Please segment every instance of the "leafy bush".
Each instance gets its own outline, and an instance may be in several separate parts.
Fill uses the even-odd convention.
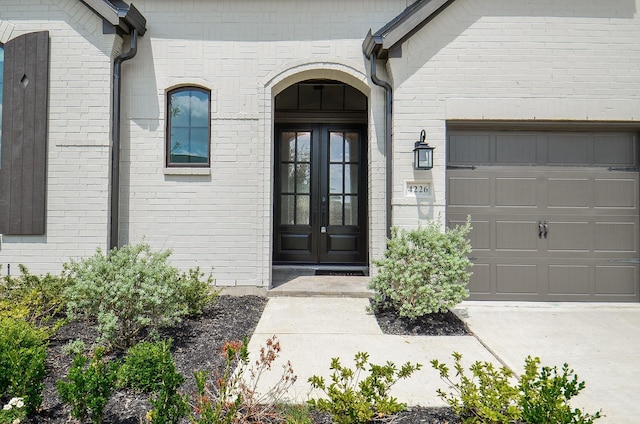
[[[182,273],[178,281],[178,295],[182,298],[182,302],[186,305],[189,316],[198,315],[202,314],[205,308],[210,305],[215,303],[219,295],[220,291],[214,289],[212,275],[210,274],[206,280],[203,280],[204,274],[198,267],[189,270],[187,273]]]
[[[189,412],[189,399],[178,392],[178,389],[184,381],[184,377],[177,371],[173,360],[169,352],[170,342],[159,342],[160,353],[163,359],[157,362],[158,381],[152,383],[150,375],[148,380],[154,388],[154,392],[150,399],[153,409],[147,413],[147,421],[154,424],[177,424]]]
[[[149,393],[158,391],[169,377],[168,374],[176,374],[177,372],[170,350],[172,341],[170,339],[154,342],[140,342],[130,348],[127,352],[119,372],[119,385],[136,390]]]
[[[57,389],[63,403],[69,404],[72,408],[71,415],[83,423],[91,410],[93,423],[99,424],[103,421],[104,410],[116,383],[119,363],[114,361],[110,362],[103,358],[103,349],[98,347],[90,357],[80,354],[75,356],[66,381],[62,380],[57,382]]]
[[[27,414],[32,414],[40,405],[42,401],[41,393],[43,388],[43,381],[45,374],[45,362],[49,333],[46,329],[38,329],[22,319],[6,318],[0,318],[0,398],[6,397],[22,397]]]
[[[392,386],[400,379],[408,378],[415,371],[421,368],[420,364],[411,365],[408,361],[399,370],[392,362],[388,362],[384,365],[369,364],[369,375],[364,379],[360,381],[360,372],[365,371],[369,356],[367,352],[358,352],[355,356],[355,370],[342,366],[338,358],[332,358],[330,369],[334,371],[331,376],[332,383],[327,386],[323,378],[315,375],[309,378],[312,388],[321,390],[327,395],[328,399],[310,399],[309,405],[330,413],[337,424],[361,424],[368,423],[375,417],[382,417],[402,411],[406,409],[406,404],[399,403],[396,398],[390,396],[389,392]]]
[[[374,290],[373,307],[379,310],[389,309],[397,311],[400,316],[411,319],[435,312],[445,312],[459,303],[469,295],[467,284],[471,274],[468,270],[472,264],[466,255],[471,252],[471,246],[466,237],[471,228],[470,223],[443,231],[437,222],[430,222],[426,226],[408,232],[394,228],[383,259],[372,261],[380,268],[379,273],[370,280],[369,288]]]
[[[600,411],[593,415],[587,414],[576,408],[572,408],[567,402],[585,388],[585,381],[579,381],[573,370],[565,363],[562,368],[562,375],[558,374],[557,367],[552,367],[545,366],[539,369],[540,359],[528,357],[525,362],[525,373],[520,380],[520,389],[522,393],[521,403],[523,420],[528,423],[537,424],[555,423],[580,424],[590,424],[600,417]]]
[[[438,389],[438,395],[467,423],[502,423],[519,422],[535,424],[551,423],[558,424],[590,424],[601,415],[598,411],[594,415],[584,414],[578,409],[572,409],[567,402],[585,387],[585,382],[579,382],[577,376],[564,363],[562,375],[558,375],[557,368],[543,367],[539,370],[540,358],[527,357],[525,361],[525,373],[516,385],[511,383],[514,378],[513,373],[506,367],[495,368],[490,362],[475,362],[470,368],[473,377],[467,376],[461,364],[461,354],[454,352],[452,356],[455,360],[454,367],[460,382],[455,382],[450,378],[448,366],[436,360],[431,361],[432,366],[440,372],[440,376],[454,391],[450,394]]]
[[[488,362],[476,362],[470,367],[471,377],[467,375],[461,363],[462,355],[454,351],[452,355],[455,361],[454,368],[459,379],[459,383],[453,381],[449,375],[449,368],[444,364],[436,360],[431,361],[433,368],[439,371],[441,378],[447,382],[455,392],[448,394],[438,388],[437,393],[452,409],[455,413],[461,416],[466,423],[504,423],[517,422],[522,414],[519,405],[521,396],[518,389],[509,381],[514,379],[512,371],[505,367],[495,368],[493,364]]]
[[[208,382],[208,373],[204,371],[197,371],[195,375],[197,390],[196,402],[190,417],[192,423],[199,424],[229,424],[239,422],[263,422],[269,417],[282,416],[282,411],[278,406],[282,398],[288,389],[297,380],[288,361],[282,368],[282,373],[278,381],[265,393],[257,393],[257,387],[262,376],[265,372],[270,370],[281,349],[279,342],[275,336],[267,340],[265,347],[261,348],[260,354],[254,366],[249,367],[249,353],[247,349],[248,342],[246,338],[243,342],[238,341],[228,342],[224,345],[221,353],[225,359],[225,367],[222,375],[212,384]]]
[[[154,329],[176,323],[187,313],[187,308],[179,292],[178,271],[167,262],[171,251],[152,252],[148,244],[138,244],[115,248],[104,255],[100,249],[91,257],[65,265],[65,272],[71,278],[72,284],[66,291],[68,302],[68,312],[70,316],[83,315],[97,320],[100,341],[109,343],[116,347],[127,348],[133,344],[143,329]]]
[[[51,320],[59,316],[59,313],[63,311],[66,303],[63,293],[69,282],[66,278],[47,274],[42,277],[30,274],[27,268],[23,265],[19,265],[21,275],[17,277],[7,276],[0,278],[0,317],[7,317],[22,318],[38,327],[50,324]],[[57,320],[52,326],[56,327],[62,324],[62,320]]]

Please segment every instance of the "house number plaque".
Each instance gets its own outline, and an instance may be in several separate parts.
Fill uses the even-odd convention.
[[[425,181],[406,181],[405,186],[405,195],[409,197],[432,197],[432,189],[431,182]]]

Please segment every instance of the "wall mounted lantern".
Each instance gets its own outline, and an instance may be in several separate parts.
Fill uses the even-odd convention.
[[[414,151],[414,169],[419,170],[425,170],[433,168],[433,153],[434,147],[430,147],[428,143],[425,142],[426,137],[426,133],[424,129],[420,132],[420,140],[415,142]]]

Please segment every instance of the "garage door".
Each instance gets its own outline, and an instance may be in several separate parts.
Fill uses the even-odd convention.
[[[473,275],[469,286],[474,300],[602,301],[639,301],[639,207],[638,137],[636,133],[481,131],[453,131],[448,134],[447,199],[447,225],[456,225],[471,217],[473,229],[470,236],[472,245]]]

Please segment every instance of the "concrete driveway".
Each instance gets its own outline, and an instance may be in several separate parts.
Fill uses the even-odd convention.
[[[476,336],[499,360],[518,373],[523,372],[524,360],[528,355],[540,357],[543,365],[561,367],[566,361],[582,381],[586,381],[586,387],[572,404],[590,413],[601,409],[605,417],[596,422],[601,423],[640,423],[640,304],[566,303],[467,302],[463,302],[455,311],[465,321]]]

